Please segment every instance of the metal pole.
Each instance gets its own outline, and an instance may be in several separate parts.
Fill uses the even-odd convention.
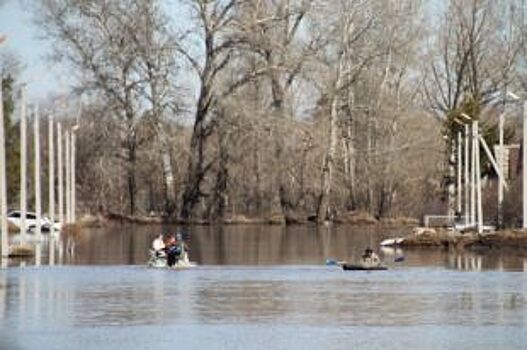
[[[57,137],[58,169],[58,202],[59,208],[58,212],[59,216],[59,221],[61,225],[64,225],[64,193],[63,189],[64,185],[63,170],[63,148],[61,123],[59,122],[57,125]]]
[[[76,219],[76,215],[75,211],[76,207],[76,190],[75,186],[76,180],[75,166],[76,158],[76,152],[75,148],[76,142],[76,136],[75,131],[72,131],[71,136],[71,178],[70,182],[71,188],[71,208],[70,213],[71,223],[75,223]]]
[[[8,257],[8,236],[7,213],[7,194],[6,171],[5,142],[4,123],[3,106],[2,79],[0,75],[0,212],[1,220],[0,224],[1,234],[1,253],[2,257]]]
[[[523,108],[523,135],[522,150],[523,156],[522,163],[523,197],[522,201],[523,205],[523,226],[522,224],[523,229],[527,229],[527,169],[526,171],[527,163],[527,101],[524,101]]]
[[[71,170],[70,163],[70,136],[69,131],[65,131],[65,154],[66,152],[65,159],[65,183],[66,181],[65,190],[65,202],[66,206],[65,223],[68,224],[71,222],[71,217],[70,213],[71,205],[70,198],[71,200],[70,193],[70,168]]]
[[[54,124],[52,115],[50,113],[48,120],[48,133],[49,152],[48,156],[49,174],[49,212],[51,225],[50,230],[50,234],[54,234],[55,212],[55,185],[54,160],[54,137],[53,132]]]
[[[464,126],[465,130],[464,153],[465,162],[464,163],[464,170],[465,204],[465,224],[467,227],[470,221],[469,216],[469,199],[470,201],[469,192],[470,187],[469,184],[469,149],[470,143],[469,145],[470,140],[469,133],[469,127],[466,123]]]
[[[475,121],[476,129],[476,164],[477,196],[477,216],[478,222],[477,220],[478,233],[480,234],[482,233],[483,223],[482,199],[481,178],[480,156],[479,145],[477,141],[479,137],[478,121]]]
[[[472,157],[471,166],[471,200],[470,207],[471,215],[470,213],[471,219],[471,226],[474,226],[476,223],[476,158],[477,138],[476,134],[477,126],[474,121],[472,124],[472,142],[471,153]]]
[[[460,216],[462,212],[462,156],[462,139],[461,132],[458,132],[457,135],[457,212]]]
[[[38,106],[36,106],[34,112],[34,141],[35,163],[35,202],[36,224],[36,236],[37,240],[41,240],[41,189],[40,166],[40,155],[39,120],[39,113]]]
[[[499,153],[498,166],[502,174],[504,173],[503,165],[504,157],[504,113],[499,114]],[[503,218],[503,206],[504,190],[503,181],[498,181],[498,207],[497,205],[498,213],[498,228],[502,228]]]
[[[26,242],[27,226],[26,218],[27,216],[27,122],[26,109],[25,92],[22,88],[21,95],[20,126],[20,202],[21,218],[20,233],[22,242]]]

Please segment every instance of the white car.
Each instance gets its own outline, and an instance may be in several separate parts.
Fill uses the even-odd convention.
[[[21,215],[21,211],[17,210],[13,210],[8,213],[7,217],[8,221],[19,228],[21,227],[22,223]],[[32,212],[26,212],[26,226],[28,231],[34,231],[37,225],[36,214]],[[51,220],[45,216],[41,216],[41,228],[42,232],[49,232],[52,225]],[[61,231],[61,222],[55,221],[53,225],[55,231]]]

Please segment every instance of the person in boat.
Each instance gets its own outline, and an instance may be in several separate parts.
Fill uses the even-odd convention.
[[[381,261],[379,257],[371,248],[366,248],[362,256],[361,262],[363,266],[370,267],[377,267],[381,265]]]
[[[175,236],[171,234],[167,234],[164,242],[165,246],[165,250],[167,257],[167,262],[168,266],[174,266],[177,261],[177,244]]]
[[[163,234],[159,234],[153,241],[152,244],[152,248],[154,252],[157,257],[164,255],[165,249],[165,244],[163,238]]]
[[[184,253],[188,252],[188,247],[184,241],[181,233],[177,233],[176,236],[176,250],[178,261],[180,257],[181,258]]]

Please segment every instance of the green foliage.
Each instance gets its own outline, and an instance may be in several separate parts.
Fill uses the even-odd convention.
[[[465,114],[469,116],[474,120],[479,120],[481,109],[479,101],[473,98],[471,98],[462,102],[459,107],[449,112],[446,119],[444,126],[444,135],[448,137],[449,140],[455,140],[458,131],[464,131],[464,127],[457,122],[456,121],[466,122],[466,120],[461,114]]]
[[[480,120],[481,107],[477,99],[471,98],[461,103],[459,107],[449,112],[445,121],[443,134],[446,138],[447,142],[447,157],[449,157],[452,149],[452,144],[457,142],[457,133],[461,132],[464,134],[464,126],[460,123],[465,123],[468,121],[462,115],[463,113],[469,116],[474,120]],[[480,132],[492,152],[494,145],[499,143],[498,127],[497,123],[491,123],[480,122],[479,125]],[[482,146],[480,144],[480,163],[482,176],[491,175],[495,175],[495,172]],[[514,128],[509,126],[504,128],[504,144],[510,143],[514,136]]]
[[[18,123],[17,124],[13,123],[13,116],[15,109],[15,103],[14,88],[15,82],[12,76],[8,75],[2,79],[3,106],[4,116],[4,126],[6,141],[6,151],[8,198],[9,205],[13,206],[18,198],[20,184],[20,151]]]

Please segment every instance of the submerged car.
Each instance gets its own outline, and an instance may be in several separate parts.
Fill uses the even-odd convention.
[[[52,224],[51,219],[45,216],[41,216],[41,220],[40,222],[42,232],[50,232],[53,225],[54,231],[61,231],[61,222],[56,221]],[[8,221],[19,228],[21,228],[22,224],[22,212],[18,210],[13,210],[8,213],[7,217]],[[37,215],[32,212],[26,212],[26,226],[28,231],[34,231],[37,226]]]

